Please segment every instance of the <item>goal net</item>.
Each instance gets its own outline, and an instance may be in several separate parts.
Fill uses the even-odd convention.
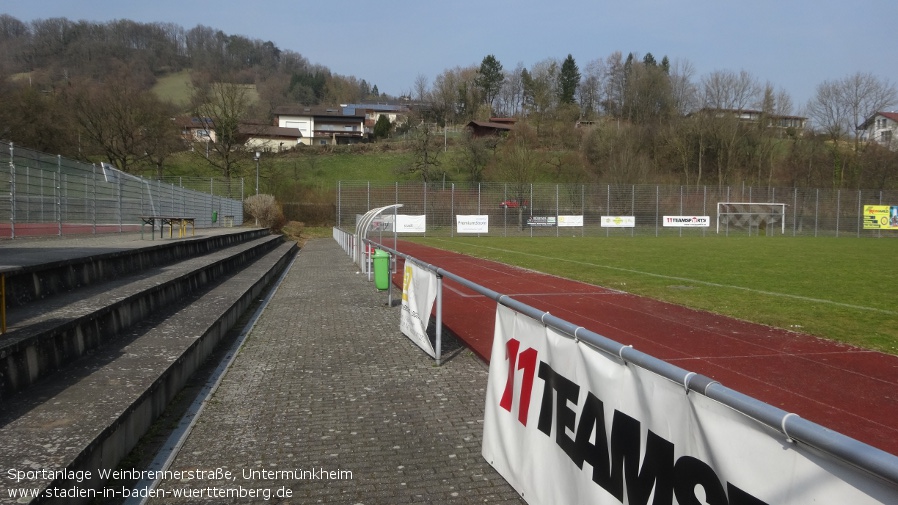
[[[752,230],[771,232],[775,227],[779,227],[783,235],[785,231],[785,217],[787,204],[780,203],[717,202],[717,234],[721,231],[722,226],[726,232],[730,228],[747,229],[750,234]]]

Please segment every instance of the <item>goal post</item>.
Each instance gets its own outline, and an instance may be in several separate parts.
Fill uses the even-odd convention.
[[[788,205],[784,203],[768,202],[757,203],[753,202],[717,202],[717,233],[719,233],[722,223],[727,231],[730,226],[743,229],[748,229],[750,234],[752,228],[760,230],[762,226],[769,229],[776,224],[780,224],[781,233],[785,235],[786,209]]]

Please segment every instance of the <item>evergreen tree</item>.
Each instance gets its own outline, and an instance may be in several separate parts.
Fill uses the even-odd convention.
[[[475,84],[481,91],[483,95],[485,103],[491,107],[495,98],[500,90],[504,81],[504,77],[503,68],[500,62],[496,59],[494,55],[490,54],[483,58],[477,77],[475,79]]]
[[[392,123],[386,115],[380,115],[377,120],[374,127],[373,131],[375,138],[379,139],[388,137],[392,129]]]
[[[567,58],[563,61],[558,78],[558,86],[559,100],[561,104],[571,104],[575,103],[575,98],[577,87],[579,86],[581,75],[572,55],[568,54]]]

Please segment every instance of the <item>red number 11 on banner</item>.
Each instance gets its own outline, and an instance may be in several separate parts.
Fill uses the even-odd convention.
[[[516,370],[523,370],[523,378],[520,389],[520,395],[518,421],[526,427],[537,360],[537,351],[531,347],[519,353],[520,342],[516,339],[511,338],[506,343],[506,358],[509,362],[507,382],[499,406],[511,413],[515,389]]]

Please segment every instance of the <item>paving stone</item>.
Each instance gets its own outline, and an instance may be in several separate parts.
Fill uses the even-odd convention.
[[[323,239],[308,242],[249,336],[236,359],[172,465],[170,470],[227,469],[237,474],[233,480],[163,481],[158,491],[166,495],[150,503],[204,503],[210,498],[174,498],[177,490],[213,488],[234,493],[241,487],[267,491],[280,503],[346,503],[350,504],[413,503],[525,503],[480,455],[487,366],[467,350],[439,366],[398,331],[399,307],[388,307],[386,294],[377,292],[333,240]],[[305,470],[306,478],[289,479],[277,470]],[[213,500],[220,503],[247,503],[259,500],[233,497]],[[291,492],[291,498],[276,497],[281,489]]]

